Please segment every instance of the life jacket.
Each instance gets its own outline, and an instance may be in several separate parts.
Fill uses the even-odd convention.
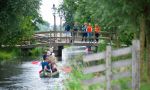
[[[95,26],[95,32],[98,33],[100,32],[100,27],[99,26]]]
[[[87,27],[87,32],[92,32],[92,27],[93,26],[89,25]]]

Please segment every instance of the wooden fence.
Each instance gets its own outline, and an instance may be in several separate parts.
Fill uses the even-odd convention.
[[[96,61],[101,60],[105,60],[105,63],[107,64],[103,64],[94,66],[87,67],[83,69],[84,74],[87,74],[97,72],[101,72],[105,71],[105,75],[98,77],[87,80],[83,80],[83,83],[87,85],[95,84],[98,83],[102,82],[106,82],[106,90],[112,90],[111,85],[111,81],[126,77],[132,77],[132,90],[139,90],[140,85],[140,76],[139,72],[140,68],[139,62],[140,57],[139,55],[140,45],[139,40],[133,40],[132,42],[132,46],[129,47],[116,50],[112,50],[111,47],[112,46],[107,46],[106,49],[106,51],[100,53],[92,54],[87,55],[83,57],[83,61],[86,62]],[[131,53],[133,58],[124,60],[120,60],[113,62],[111,61],[111,57],[115,57],[129,54]],[[112,69],[117,68],[126,67],[128,66],[132,66],[132,71],[130,70],[122,72],[118,72],[117,74],[113,74],[112,71]]]

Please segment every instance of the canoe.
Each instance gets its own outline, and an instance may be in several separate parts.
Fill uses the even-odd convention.
[[[51,73],[52,72],[42,71],[39,73],[39,76],[42,78],[47,78],[45,77],[50,78],[52,77],[53,78],[58,78],[59,76],[59,72],[58,71]]]

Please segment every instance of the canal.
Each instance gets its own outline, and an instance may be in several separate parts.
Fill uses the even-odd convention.
[[[41,68],[40,64],[35,64],[31,63],[34,61],[30,61],[26,60],[27,61],[24,61],[16,63],[6,63],[2,65],[0,65],[0,90],[66,90],[64,88],[64,81],[68,76],[69,75],[62,71],[60,71],[60,75],[59,78],[40,78],[39,75],[39,70],[41,70]],[[77,53],[80,53],[80,49],[83,52],[85,48],[83,47],[74,47],[72,48],[64,49],[62,53],[62,61],[59,61],[57,64],[59,67],[60,68],[64,66],[69,65],[67,62],[68,59]],[[75,52],[76,53],[71,53],[71,52]]]

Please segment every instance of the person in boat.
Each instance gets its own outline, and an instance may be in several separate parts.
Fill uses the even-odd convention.
[[[43,56],[43,60],[46,60],[47,56],[47,51],[44,51],[42,58]]]
[[[53,51],[53,47],[52,47],[48,49],[47,52],[47,56],[48,56],[52,55]]]
[[[43,60],[41,63],[42,68],[41,72],[45,70],[45,71],[50,72],[51,72],[51,67],[48,61],[49,61],[49,60],[48,56],[45,56],[45,58],[43,54]]]
[[[54,72],[58,71],[57,70],[56,66],[57,68],[56,61],[56,57],[53,55],[52,55],[47,58],[49,58],[48,61],[51,67],[51,71]]]

